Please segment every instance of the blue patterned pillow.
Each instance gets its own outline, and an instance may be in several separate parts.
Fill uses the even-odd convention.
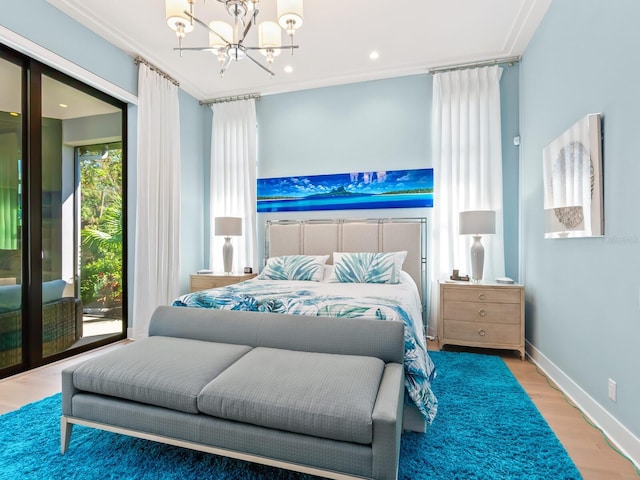
[[[334,252],[333,256],[334,264],[333,274],[329,281],[331,282],[350,283],[389,283],[394,284],[399,282],[399,277],[403,262],[407,252],[397,252],[377,253],[369,252],[347,253]]]
[[[324,266],[329,256],[327,255],[320,256],[302,255],[289,255],[269,258],[266,265],[260,274],[257,279],[264,280],[268,279],[273,280],[290,280],[313,281],[318,282],[322,280]]]

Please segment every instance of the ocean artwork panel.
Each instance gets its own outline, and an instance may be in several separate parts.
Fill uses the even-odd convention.
[[[433,208],[433,168],[423,169],[364,172],[276,178],[262,178],[257,180],[257,209],[259,213],[272,212],[363,209],[402,208]]]

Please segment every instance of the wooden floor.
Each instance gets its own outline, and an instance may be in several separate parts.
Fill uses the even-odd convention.
[[[600,432],[587,424],[578,411],[568,405],[560,393],[550,386],[545,378],[536,371],[536,366],[527,361],[521,361],[517,354],[493,352],[500,355],[543,415],[566,449],[585,480],[615,480],[640,478],[630,463],[612,450],[605,442]],[[112,350],[122,347],[127,341],[123,341],[107,347],[0,381],[0,414],[7,412],[54,394],[61,390],[60,373],[63,368],[84,359],[98,354],[105,350]],[[438,345],[430,342],[429,349],[438,349]]]
[[[544,377],[536,371],[536,366],[527,361],[523,363],[518,357],[504,358],[505,362],[549,424],[580,471],[585,480],[607,480],[636,479],[640,478],[632,464],[609,447],[605,441],[601,432],[588,424],[582,416],[580,411],[569,405],[563,398],[561,393],[551,388]]]

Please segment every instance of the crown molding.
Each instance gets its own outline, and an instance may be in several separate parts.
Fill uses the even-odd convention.
[[[9,47],[66,74],[114,97],[127,103],[137,104],[137,96],[118,86],[68,60],[20,35],[0,25],[0,41]]]

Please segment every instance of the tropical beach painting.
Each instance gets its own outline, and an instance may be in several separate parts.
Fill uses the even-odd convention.
[[[366,172],[258,179],[257,192],[257,212],[305,211],[330,210],[433,207],[433,168],[422,169]]]

